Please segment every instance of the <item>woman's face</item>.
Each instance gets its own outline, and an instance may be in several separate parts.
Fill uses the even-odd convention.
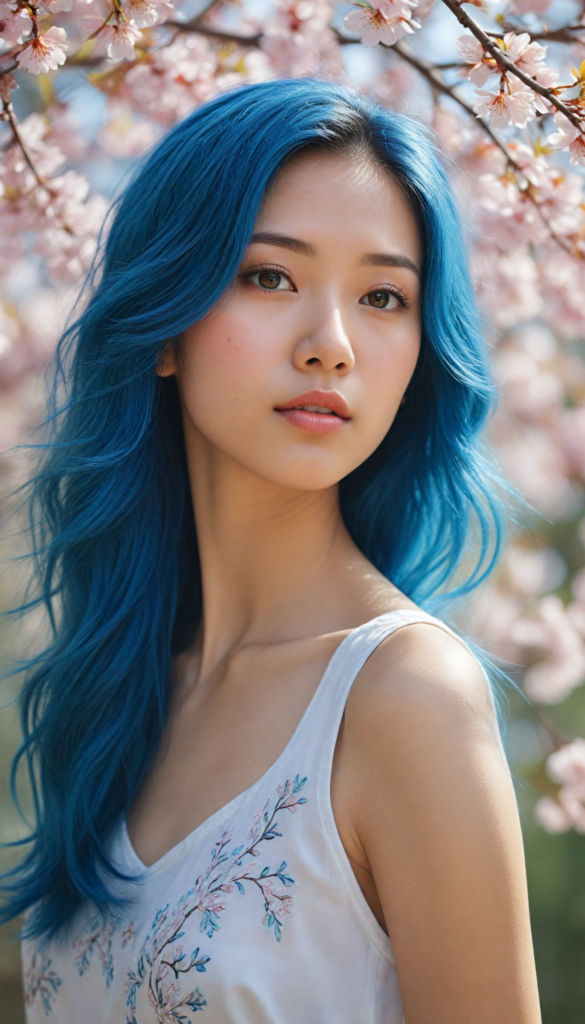
[[[400,189],[387,172],[355,158],[316,152],[298,156],[287,164],[264,205],[234,284],[205,318],[186,331],[176,351],[168,350],[159,373],[177,375],[188,448],[206,446],[263,479],[289,488],[314,490],[331,486],[359,465],[374,451],[390,428],[416,364],[420,343],[419,277],[421,246],[415,219]]]

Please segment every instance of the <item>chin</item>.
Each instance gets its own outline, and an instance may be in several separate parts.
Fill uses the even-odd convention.
[[[341,479],[349,473],[354,467],[340,467],[337,462],[326,464],[326,459],[320,459],[317,464],[315,460],[304,456],[287,465],[285,461],[277,458],[267,467],[249,467],[255,474],[271,484],[293,490],[306,491],[315,491],[324,490],[337,485]]]

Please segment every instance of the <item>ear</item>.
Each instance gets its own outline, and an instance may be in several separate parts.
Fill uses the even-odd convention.
[[[174,344],[169,341],[166,344],[158,363],[156,367],[156,373],[161,377],[167,377],[177,374],[177,362]]]

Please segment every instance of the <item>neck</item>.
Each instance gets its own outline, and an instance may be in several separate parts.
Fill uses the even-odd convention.
[[[366,562],[347,534],[340,512],[337,486],[317,491],[290,490],[259,478],[195,435],[188,444],[188,460],[201,564],[203,600],[203,619],[198,641],[201,671],[205,671],[242,644],[275,642],[339,628],[348,571]]]

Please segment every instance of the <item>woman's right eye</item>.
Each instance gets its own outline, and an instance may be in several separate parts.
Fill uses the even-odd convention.
[[[270,269],[265,269],[249,275],[249,280],[253,282],[256,286],[264,290],[277,291],[292,290],[291,283],[284,275],[276,270]]]

